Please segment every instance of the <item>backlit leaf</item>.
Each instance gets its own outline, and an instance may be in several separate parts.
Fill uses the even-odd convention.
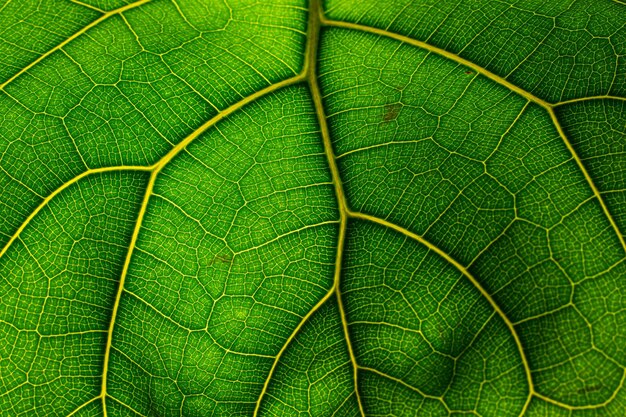
[[[626,6],[619,0],[506,1],[464,0],[310,0],[4,0],[0,14],[0,416],[494,416],[624,416],[626,410]]]

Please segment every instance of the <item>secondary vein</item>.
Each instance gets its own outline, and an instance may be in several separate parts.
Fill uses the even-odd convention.
[[[0,90],[4,90],[5,87],[21,75],[33,67],[44,59],[65,46],[92,28],[111,17],[124,12],[140,6],[153,0],[140,0],[105,13],[97,19],[79,30],[59,44],[57,45],[40,56],[0,85]]]

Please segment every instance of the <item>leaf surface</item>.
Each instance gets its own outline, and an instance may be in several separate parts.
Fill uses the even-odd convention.
[[[0,4],[0,295],[0,416],[308,416],[621,416],[626,408],[626,243],[626,8],[620,1],[414,1],[286,0],[267,2],[224,0],[31,0]]]

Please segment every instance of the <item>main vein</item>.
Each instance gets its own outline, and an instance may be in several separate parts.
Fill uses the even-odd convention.
[[[358,367],[350,338],[344,305],[341,297],[340,286],[341,268],[347,224],[347,205],[331,141],[327,122],[324,112],[321,93],[316,70],[317,57],[319,45],[322,10],[319,0],[310,0],[307,40],[302,76],[309,86],[323,142],[323,146],[329,166],[337,200],[340,217],[339,231],[333,281],[332,286],[325,296],[304,316],[276,356],[255,406],[254,417],[258,415],[262,401],[266,393],[275,370],[284,352],[312,315],[334,295],[337,299],[345,340],[353,371],[354,390],[361,415],[365,416],[358,388]]]
[[[307,54],[309,66],[307,79],[318,119],[324,147],[334,186],[340,215],[340,227],[337,246],[337,251],[333,283],[333,289],[336,296],[344,335],[348,352],[352,366],[354,390],[361,416],[366,416],[360,396],[358,382],[358,365],[351,341],[346,313],[341,292],[341,273],[344,247],[348,218],[348,207],[331,140],[327,121],[324,110],[317,72],[316,60],[318,53],[320,24],[323,17],[321,5],[318,0],[312,0],[310,14],[313,21],[312,25],[315,29],[314,38]]]

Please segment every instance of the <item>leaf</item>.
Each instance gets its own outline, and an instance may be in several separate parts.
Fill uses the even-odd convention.
[[[626,11],[621,0],[499,1],[312,1],[158,0],[9,0],[0,5],[0,218],[0,416],[224,416],[228,415],[397,416],[621,416],[626,408],[625,378],[626,348]]]

